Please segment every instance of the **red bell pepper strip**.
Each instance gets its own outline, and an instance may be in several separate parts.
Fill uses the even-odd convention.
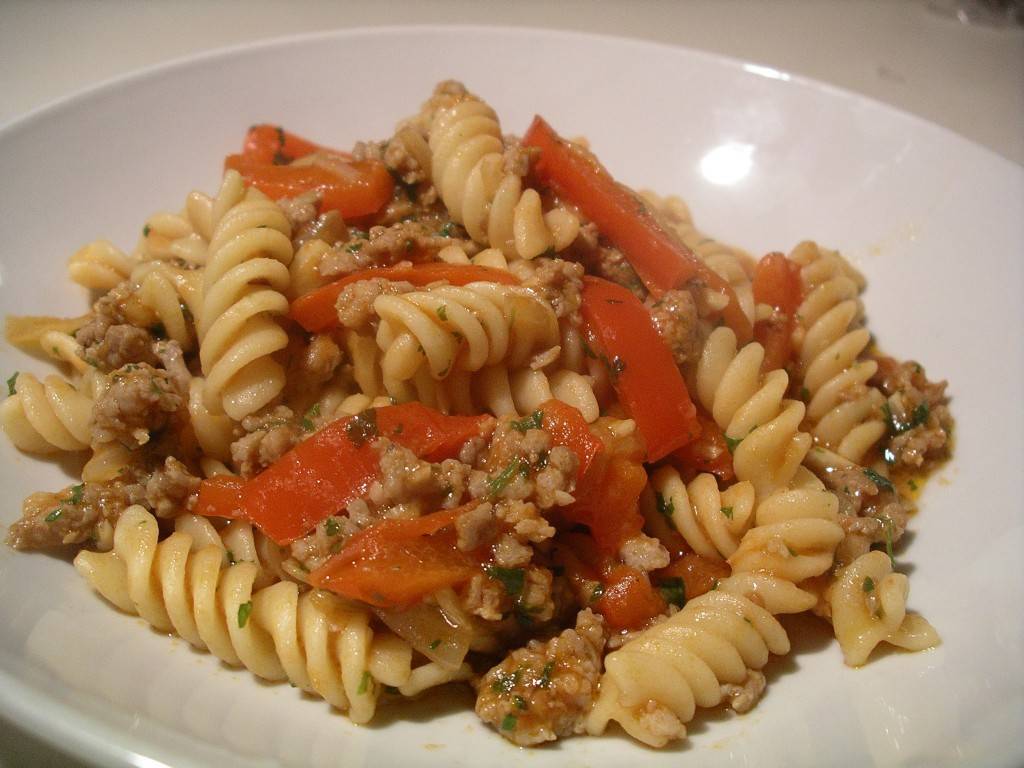
[[[442,588],[456,585],[470,579],[478,569],[478,564],[468,555],[457,548],[453,524],[460,515],[476,506],[479,502],[473,502],[458,508],[437,512],[412,520],[387,520],[377,523],[353,536],[340,552],[309,575],[310,584],[382,608],[407,607]]]
[[[343,218],[356,218],[373,214],[382,209],[392,197],[394,181],[384,164],[376,161],[347,161],[339,159],[329,164],[285,165],[274,165],[243,154],[236,154],[226,157],[225,170],[237,170],[248,183],[275,200],[317,190],[321,193],[321,211],[337,210]]]
[[[612,569],[605,579],[603,595],[596,603],[595,609],[604,616],[612,630],[628,629],[633,630],[642,628],[648,621],[666,610],[666,602],[652,586],[646,573],[629,566],[621,565]]]
[[[658,333],[647,310],[629,290],[608,281],[588,276],[584,278],[581,309],[584,321],[605,356],[617,395],[646,442],[649,462],[657,461],[694,439],[699,433],[696,410],[670,351]]]
[[[256,477],[242,483],[235,478],[214,477],[204,480],[200,487],[199,507],[203,515],[246,518],[279,544],[286,544],[306,534],[322,521],[366,493],[380,473],[378,458],[370,443],[376,435],[384,436],[408,448],[421,457],[431,461],[454,457],[465,441],[482,433],[493,420],[491,416],[446,416],[418,403],[372,409],[375,419],[365,415],[336,420],[298,445]]]
[[[766,354],[761,368],[767,372],[785,367],[792,355],[792,338],[797,310],[802,298],[802,285],[799,265],[786,258],[782,253],[774,252],[763,257],[757,265],[752,284],[753,295],[756,303],[769,305],[775,310],[774,317],[759,321],[754,326],[754,338],[764,346]]]
[[[585,477],[593,461],[604,448],[604,444],[590,429],[583,417],[577,409],[557,400],[548,400],[539,407],[542,414],[542,426],[552,437],[552,444],[570,448],[579,460],[577,475],[578,480]]]
[[[638,500],[647,482],[647,476],[641,461],[615,453],[601,453],[592,465],[588,474],[577,487],[576,502],[561,511],[566,519],[587,526],[601,551],[608,553],[616,553],[624,542],[640,533],[643,526],[643,518],[639,511]]]
[[[245,480],[241,477],[229,475],[217,475],[203,480],[201,484],[194,513],[206,517],[219,517],[233,519],[241,516],[242,496]]]
[[[285,165],[305,156],[318,152],[324,152],[343,157],[351,157],[348,153],[326,148],[283,129],[282,127],[269,124],[259,124],[249,128],[244,141],[242,154],[256,161],[265,164]]]
[[[476,265],[455,265],[442,262],[434,262],[414,265],[376,268],[355,272],[327,285],[301,296],[291,304],[290,316],[309,332],[322,332],[337,326],[338,320],[335,303],[343,287],[365,279],[380,278],[396,281],[405,281],[421,287],[444,279],[453,285],[465,285],[472,282],[483,281],[514,285],[520,282],[511,273],[495,268]]]
[[[594,156],[562,139],[542,117],[536,116],[522,140],[523,145],[541,150],[533,166],[533,173],[540,182],[551,187],[566,200],[576,205],[625,256],[649,291],[658,297],[696,277],[729,300],[722,316],[735,333],[742,344],[752,337],[751,326],[730,285],[701,261],[682,243],[665,231],[633,192],[616,181]]]
[[[726,562],[713,560],[691,552],[687,552],[664,569],[659,570],[652,574],[655,585],[664,585],[669,580],[679,579],[683,582],[685,590],[685,598],[689,600],[714,589],[716,584],[720,580],[728,577],[731,573],[731,569]]]

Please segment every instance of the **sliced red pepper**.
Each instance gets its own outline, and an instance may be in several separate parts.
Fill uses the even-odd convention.
[[[602,597],[596,602],[595,609],[604,616],[612,630],[634,630],[642,628],[653,618],[664,612],[667,608],[666,602],[652,586],[646,573],[630,566],[620,565],[612,569],[606,578]]]
[[[557,400],[548,400],[539,407],[542,413],[542,426],[552,437],[553,445],[569,447],[579,460],[576,478],[583,478],[586,474],[595,458],[604,448],[603,442],[590,429],[586,421],[577,409]]]
[[[729,483],[735,479],[733,460],[722,430],[713,419],[698,410],[697,415],[700,431],[699,437],[672,453],[670,458],[671,462],[681,470],[684,480],[688,480],[703,472],[713,473],[721,483]]]
[[[243,147],[243,154],[259,163],[281,165],[288,164],[299,158],[318,152],[324,152],[343,157],[351,157],[348,153],[326,148],[275,125],[267,124],[259,124],[248,128]]]
[[[384,164],[376,161],[350,161],[335,157],[331,162],[303,165],[277,165],[266,163],[248,155],[237,154],[226,157],[225,168],[238,171],[248,183],[275,200],[317,190],[321,193],[321,211],[337,210],[343,218],[357,218],[375,213],[385,206],[392,197],[394,181]]]
[[[375,278],[409,282],[419,287],[443,280],[453,285],[464,285],[478,281],[494,282],[511,285],[520,282],[511,273],[495,268],[476,265],[460,265],[441,262],[434,262],[407,266],[381,267],[356,272],[302,296],[291,303],[290,316],[309,332],[322,332],[338,326],[338,318],[334,303],[345,286],[363,280]]]
[[[795,326],[796,313],[802,298],[802,287],[799,265],[786,258],[782,253],[774,252],[763,257],[757,265],[752,284],[753,295],[756,303],[769,305],[776,311],[771,319],[757,321],[754,328],[754,338],[765,348],[765,357],[761,368],[765,372],[784,368],[792,356],[792,337]]]
[[[260,474],[240,485],[238,480],[217,477],[204,480],[200,487],[200,504],[206,515],[246,518],[279,544],[286,544],[307,533],[323,520],[343,509],[350,502],[364,495],[379,475],[379,461],[369,442],[378,434],[406,447],[426,460],[438,461],[455,456],[465,441],[482,433],[493,420],[490,416],[446,416],[418,403],[373,409],[375,421],[364,415],[336,420],[299,444]]]
[[[232,519],[242,516],[242,493],[245,483],[244,478],[228,475],[218,475],[203,480],[200,486],[197,502],[193,512],[204,517],[219,517]]]
[[[456,585],[470,579],[479,567],[475,561],[456,547],[456,536],[452,526],[460,515],[476,506],[480,502],[473,502],[458,508],[437,512],[412,520],[387,520],[377,523],[353,536],[341,551],[309,576],[310,584],[382,608],[407,607],[442,588]]]
[[[619,400],[636,424],[647,445],[648,461],[657,461],[694,439],[699,433],[696,410],[670,351],[656,329],[647,310],[629,290],[609,281],[587,276],[584,280],[581,312],[586,325],[603,352]]]
[[[634,192],[617,182],[593,155],[562,139],[543,118],[537,115],[523,138],[523,145],[541,150],[533,166],[533,173],[544,184],[553,188],[560,196],[576,205],[625,256],[651,293],[659,297],[666,291],[679,287],[696,277],[729,300],[722,316],[743,344],[752,337],[751,326],[728,282],[711,270],[682,243],[663,229]]]

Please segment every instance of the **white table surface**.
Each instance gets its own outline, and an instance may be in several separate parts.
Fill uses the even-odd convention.
[[[866,95],[946,127],[1018,163],[1024,164],[1024,30],[966,26],[928,10],[927,0],[618,0],[377,0],[272,2],[268,0],[184,0],[169,2],[0,0],[0,124],[92,85],[128,72],[210,49],[284,35],[344,27],[408,24],[465,23],[546,27],[622,35],[706,50],[821,80]],[[0,722],[0,766],[79,765],[14,726]]]

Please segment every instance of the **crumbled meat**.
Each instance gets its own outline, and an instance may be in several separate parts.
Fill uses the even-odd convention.
[[[319,385],[328,381],[334,374],[342,359],[341,350],[331,337],[325,334],[317,334],[313,336],[300,359],[299,369],[296,373],[312,384]]]
[[[149,442],[152,434],[165,428],[173,416],[183,408],[184,399],[171,375],[146,363],[132,364],[120,368],[110,376],[110,384],[94,403],[92,431],[92,439],[97,443],[117,442],[129,448],[139,447]]]
[[[501,567],[510,568],[525,567],[533,557],[533,549],[521,543],[516,536],[510,533],[506,533],[495,543],[493,554],[495,564]]]
[[[465,552],[470,552],[493,541],[497,531],[494,509],[493,505],[484,503],[459,516],[455,523],[458,549]]]
[[[523,146],[521,141],[517,136],[508,135],[503,138],[504,147],[503,158],[503,173],[523,177],[529,173],[530,167],[531,150]]]
[[[343,246],[324,254],[320,264],[320,273],[325,277],[336,277],[373,266],[392,266],[406,260],[429,261],[443,248],[456,245],[472,255],[478,248],[471,240],[465,239],[461,228],[447,223],[435,216],[424,216],[408,220],[399,220],[388,226],[375,226],[367,233],[353,233],[353,238]]]
[[[551,447],[551,436],[543,429],[527,429],[524,433],[516,428],[511,418],[503,418],[495,430],[487,453],[482,463],[486,470],[477,469],[470,473],[469,492],[475,498],[492,498],[514,500],[523,500],[532,496],[539,507],[545,509],[572,503],[578,459],[571,450],[563,446]]]
[[[332,210],[324,213],[297,228],[293,228],[293,244],[296,251],[309,241],[320,240],[332,246],[349,238],[349,232],[338,211]]]
[[[723,697],[727,699],[731,708],[738,713],[745,713],[751,710],[763,694],[766,686],[765,676],[761,671],[748,669],[746,679],[742,685],[731,684],[727,683],[720,686]]]
[[[554,536],[556,531],[545,518],[541,516],[535,504],[518,500],[500,501],[496,506],[496,513],[499,520],[514,531],[518,540],[522,543],[530,542],[536,544],[550,539]]]
[[[308,225],[316,219],[322,192],[318,190],[311,190],[290,198],[286,197],[276,200],[277,204],[285,215],[291,225],[292,232],[296,231]]]
[[[630,290],[642,300],[646,299],[646,291],[638,275],[623,254],[602,239],[598,229],[593,222],[588,222],[581,227],[574,256],[582,262],[588,272],[610,280]]]
[[[652,320],[659,334],[672,352],[675,362],[680,366],[695,359],[700,353],[701,347],[700,343],[697,306],[692,294],[687,290],[671,290],[664,293],[657,301],[647,300]]]
[[[406,282],[395,282],[380,278],[373,278],[352,283],[344,287],[339,294],[335,304],[340,324],[344,327],[355,330],[366,328],[376,317],[373,307],[374,300],[379,296],[405,293],[412,290],[412,285]]]
[[[621,546],[619,556],[624,564],[642,571],[648,572],[667,567],[670,561],[669,551],[656,539],[641,533],[636,536],[625,541]]]
[[[188,392],[192,376],[186,364],[183,351],[177,341],[157,341],[153,346],[153,352],[172,380],[177,391],[183,393]]]
[[[345,515],[331,516],[319,523],[313,532],[292,542],[289,548],[289,555],[307,572],[315,570],[343,548],[348,539],[360,529]]]
[[[300,426],[295,423],[293,411],[285,406],[277,406],[265,412],[245,417],[241,423],[241,427],[246,433],[231,444],[231,455],[235,470],[244,477],[253,476],[277,460],[304,438],[304,433]]]
[[[81,486],[74,486],[57,493],[39,492],[29,495],[23,502],[21,519],[11,525],[7,537],[7,543],[15,549],[24,550],[50,549],[71,544],[81,544],[94,538],[99,524],[105,522],[110,531],[124,504],[112,505],[86,502]],[[71,501],[81,494],[83,498],[77,503]]]
[[[894,488],[875,482],[864,468],[857,466],[831,468],[823,477],[826,483],[839,499],[839,521],[846,534],[836,551],[835,560],[838,565],[848,564],[876,544],[890,546],[898,542],[905,532],[910,513],[910,502],[899,497]]]
[[[410,450],[383,438],[373,444],[380,458],[381,478],[371,486],[368,497],[371,502],[381,508],[392,508],[385,516],[415,516],[420,505],[429,511],[458,506],[465,492],[471,468],[454,459],[447,459],[439,463],[432,463],[421,460]],[[400,514],[395,509],[400,506],[405,507],[409,515]]]
[[[463,589],[461,599],[463,608],[472,615],[477,616],[487,621],[497,622],[502,620],[505,612],[511,605],[511,599],[500,583],[481,573],[476,573],[469,581]]]
[[[954,423],[948,408],[948,398],[945,392],[947,382],[929,382],[921,365],[913,361],[901,363],[890,357],[879,357],[877,373],[870,382],[879,387],[887,397],[886,403],[891,435],[883,451],[888,462],[920,469],[925,463],[945,458],[949,451],[949,437]]]
[[[575,629],[567,629],[549,641],[532,640],[526,647],[515,650],[482,677],[478,683],[477,714],[509,740],[521,746],[533,745],[583,732],[584,720],[596,694],[601,670],[601,657],[606,635],[601,618],[584,609],[578,616]]]
[[[75,332],[76,341],[83,347],[83,359],[104,371],[115,370],[131,363],[146,363],[155,365],[157,361],[152,349],[153,337],[148,329],[157,323],[157,317],[137,299],[135,292],[135,287],[126,280],[100,298],[95,304],[88,322]]]
[[[578,313],[581,302],[582,279],[584,272],[582,264],[561,259],[538,258],[532,261],[534,268],[522,283],[524,287],[534,290],[550,304],[558,318],[574,316]]]
[[[146,506],[158,517],[169,518],[191,509],[197,500],[200,479],[190,473],[183,463],[172,456],[167,456],[162,467],[156,469],[145,483]]]

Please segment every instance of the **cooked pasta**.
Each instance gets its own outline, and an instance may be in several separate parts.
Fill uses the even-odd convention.
[[[479,719],[519,746],[620,727],[654,748],[682,738],[698,707],[748,711],[763,695],[770,658],[791,651],[779,615],[812,612],[830,622],[847,665],[862,665],[880,643],[920,651],[939,642],[933,627],[906,609],[907,579],[894,568],[913,504],[899,492],[910,470],[918,480],[948,453],[951,422],[943,383],[930,382],[919,365],[881,356],[870,343],[862,302],[865,280],[840,254],[807,242],[759,260],[700,231],[680,198],[639,197],[604,170],[584,141],[566,142],[539,117],[522,137],[503,136],[496,112],[458,83],[446,82],[385,141],[359,142],[348,152],[322,147],[271,124],[250,127],[242,154],[228,156],[218,191],[189,193],[181,212],[151,215],[131,256],[100,239],[71,257],[70,277],[96,295],[84,316],[8,318],[8,341],[58,366],[62,375],[13,374],[0,422],[15,448],[33,454],[75,453],[82,463],[80,483],[28,496],[7,540],[19,550],[76,549],[74,568],[108,603],[230,664],[321,697],[358,724],[370,721],[378,708],[452,682],[474,685]]]

